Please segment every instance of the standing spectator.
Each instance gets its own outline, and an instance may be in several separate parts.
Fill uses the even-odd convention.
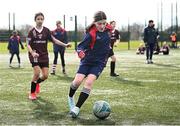
[[[19,53],[19,43],[21,45],[21,49],[24,49],[24,47],[21,41],[20,36],[19,36],[17,31],[15,31],[17,30],[13,31],[12,35],[9,40],[8,47],[8,49],[11,55],[9,63],[9,67],[13,67],[11,65],[14,55],[15,54],[16,54],[18,61],[18,67],[20,67],[20,62],[21,64]]]
[[[144,41],[146,48],[146,63],[149,64],[153,64],[152,58],[153,56],[153,52],[155,44],[157,41],[157,32],[155,28],[154,27],[154,22],[153,20],[149,20],[148,28],[147,26],[144,30]]]
[[[53,43],[54,59],[51,71],[52,76],[53,74],[54,76],[56,72],[56,68],[58,57],[58,53],[60,54],[62,69],[63,74],[66,74],[65,67],[65,58],[64,60],[65,47],[62,46],[55,43]],[[56,24],[57,28],[53,31],[52,30],[52,35],[57,39],[66,44],[68,43],[67,38],[67,33],[61,26],[61,21],[57,21]]]
[[[172,44],[172,48],[177,48],[177,35],[174,31],[170,36]]]

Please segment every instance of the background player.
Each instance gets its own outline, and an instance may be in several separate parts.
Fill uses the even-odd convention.
[[[153,64],[152,57],[153,59],[153,52],[155,44],[157,43],[158,33],[154,27],[154,22],[153,20],[149,20],[148,28],[147,26],[144,30],[144,41],[146,48],[146,63],[149,64]]]
[[[34,74],[31,83],[31,92],[29,95],[29,99],[34,100],[37,98],[36,94],[39,93],[40,89],[39,83],[40,83],[48,78],[49,62],[48,53],[47,48],[48,40],[50,40],[56,43],[65,47],[68,47],[72,45],[68,44],[65,44],[62,42],[56,39],[51,34],[50,30],[47,28],[43,26],[44,18],[44,17],[43,13],[40,12],[36,14],[34,19],[36,23],[36,26],[31,29],[28,34],[28,39],[27,37],[28,42],[27,45],[29,53],[29,59],[32,65]],[[40,71],[42,72],[42,76],[40,78]]]
[[[53,43],[54,59],[51,71],[52,76],[53,75],[55,75],[57,62],[58,58],[58,53],[60,54],[62,69],[63,74],[66,74],[65,67],[65,58],[64,60],[65,47],[59,45],[55,43]],[[62,42],[67,44],[68,43],[67,38],[67,33],[61,26],[61,21],[57,21],[56,24],[57,28],[53,31],[52,30],[52,34],[54,37]]]
[[[11,55],[9,63],[9,67],[13,67],[11,65],[14,55],[15,54],[16,54],[18,61],[19,65],[18,63],[18,67],[20,67],[20,62],[21,64],[19,53],[19,43],[21,45],[21,49],[24,49],[24,47],[21,41],[20,36],[19,36],[17,31],[16,30],[12,32],[12,36],[10,37],[8,45],[8,49]]]
[[[110,24],[111,25],[113,30],[112,29],[111,36],[111,48],[109,56],[111,58],[110,69],[110,76],[116,77],[119,76],[119,75],[115,73],[116,62],[116,58],[114,54],[113,48],[114,46],[117,47],[118,42],[119,44],[120,38],[120,34],[118,30],[116,28],[115,30],[116,24],[116,22],[115,21],[111,21]]]

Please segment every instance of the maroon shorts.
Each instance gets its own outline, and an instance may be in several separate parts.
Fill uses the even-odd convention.
[[[49,62],[31,62],[32,66],[32,67],[37,66],[39,66],[41,68],[48,67],[49,69]]]

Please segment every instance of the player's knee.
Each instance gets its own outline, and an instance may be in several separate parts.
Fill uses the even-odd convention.
[[[112,60],[112,62],[116,62],[116,57],[113,57]]]
[[[37,78],[39,78],[40,74],[41,73],[34,73],[34,77]]]
[[[72,82],[77,86],[79,86],[82,82],[82,80],[79,80],[77,79]]]
[[[43,80],[49,79],[48,78],[48,74],[45,74],[44,76],[43,74],[43,78],[42,76]]]

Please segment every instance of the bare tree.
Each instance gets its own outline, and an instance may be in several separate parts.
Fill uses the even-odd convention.
[[[133,23],[130,27],[131,37],[130,39],[133,40],[140,40],[141,39],[144,28],[144,25],[142,24]]]
[[[28,24],[24,24],[26,25],[21,25],[19,28],[20,33],[21,31],[22,36],[27,36],[29,31],[33,26],[32,26]]]

